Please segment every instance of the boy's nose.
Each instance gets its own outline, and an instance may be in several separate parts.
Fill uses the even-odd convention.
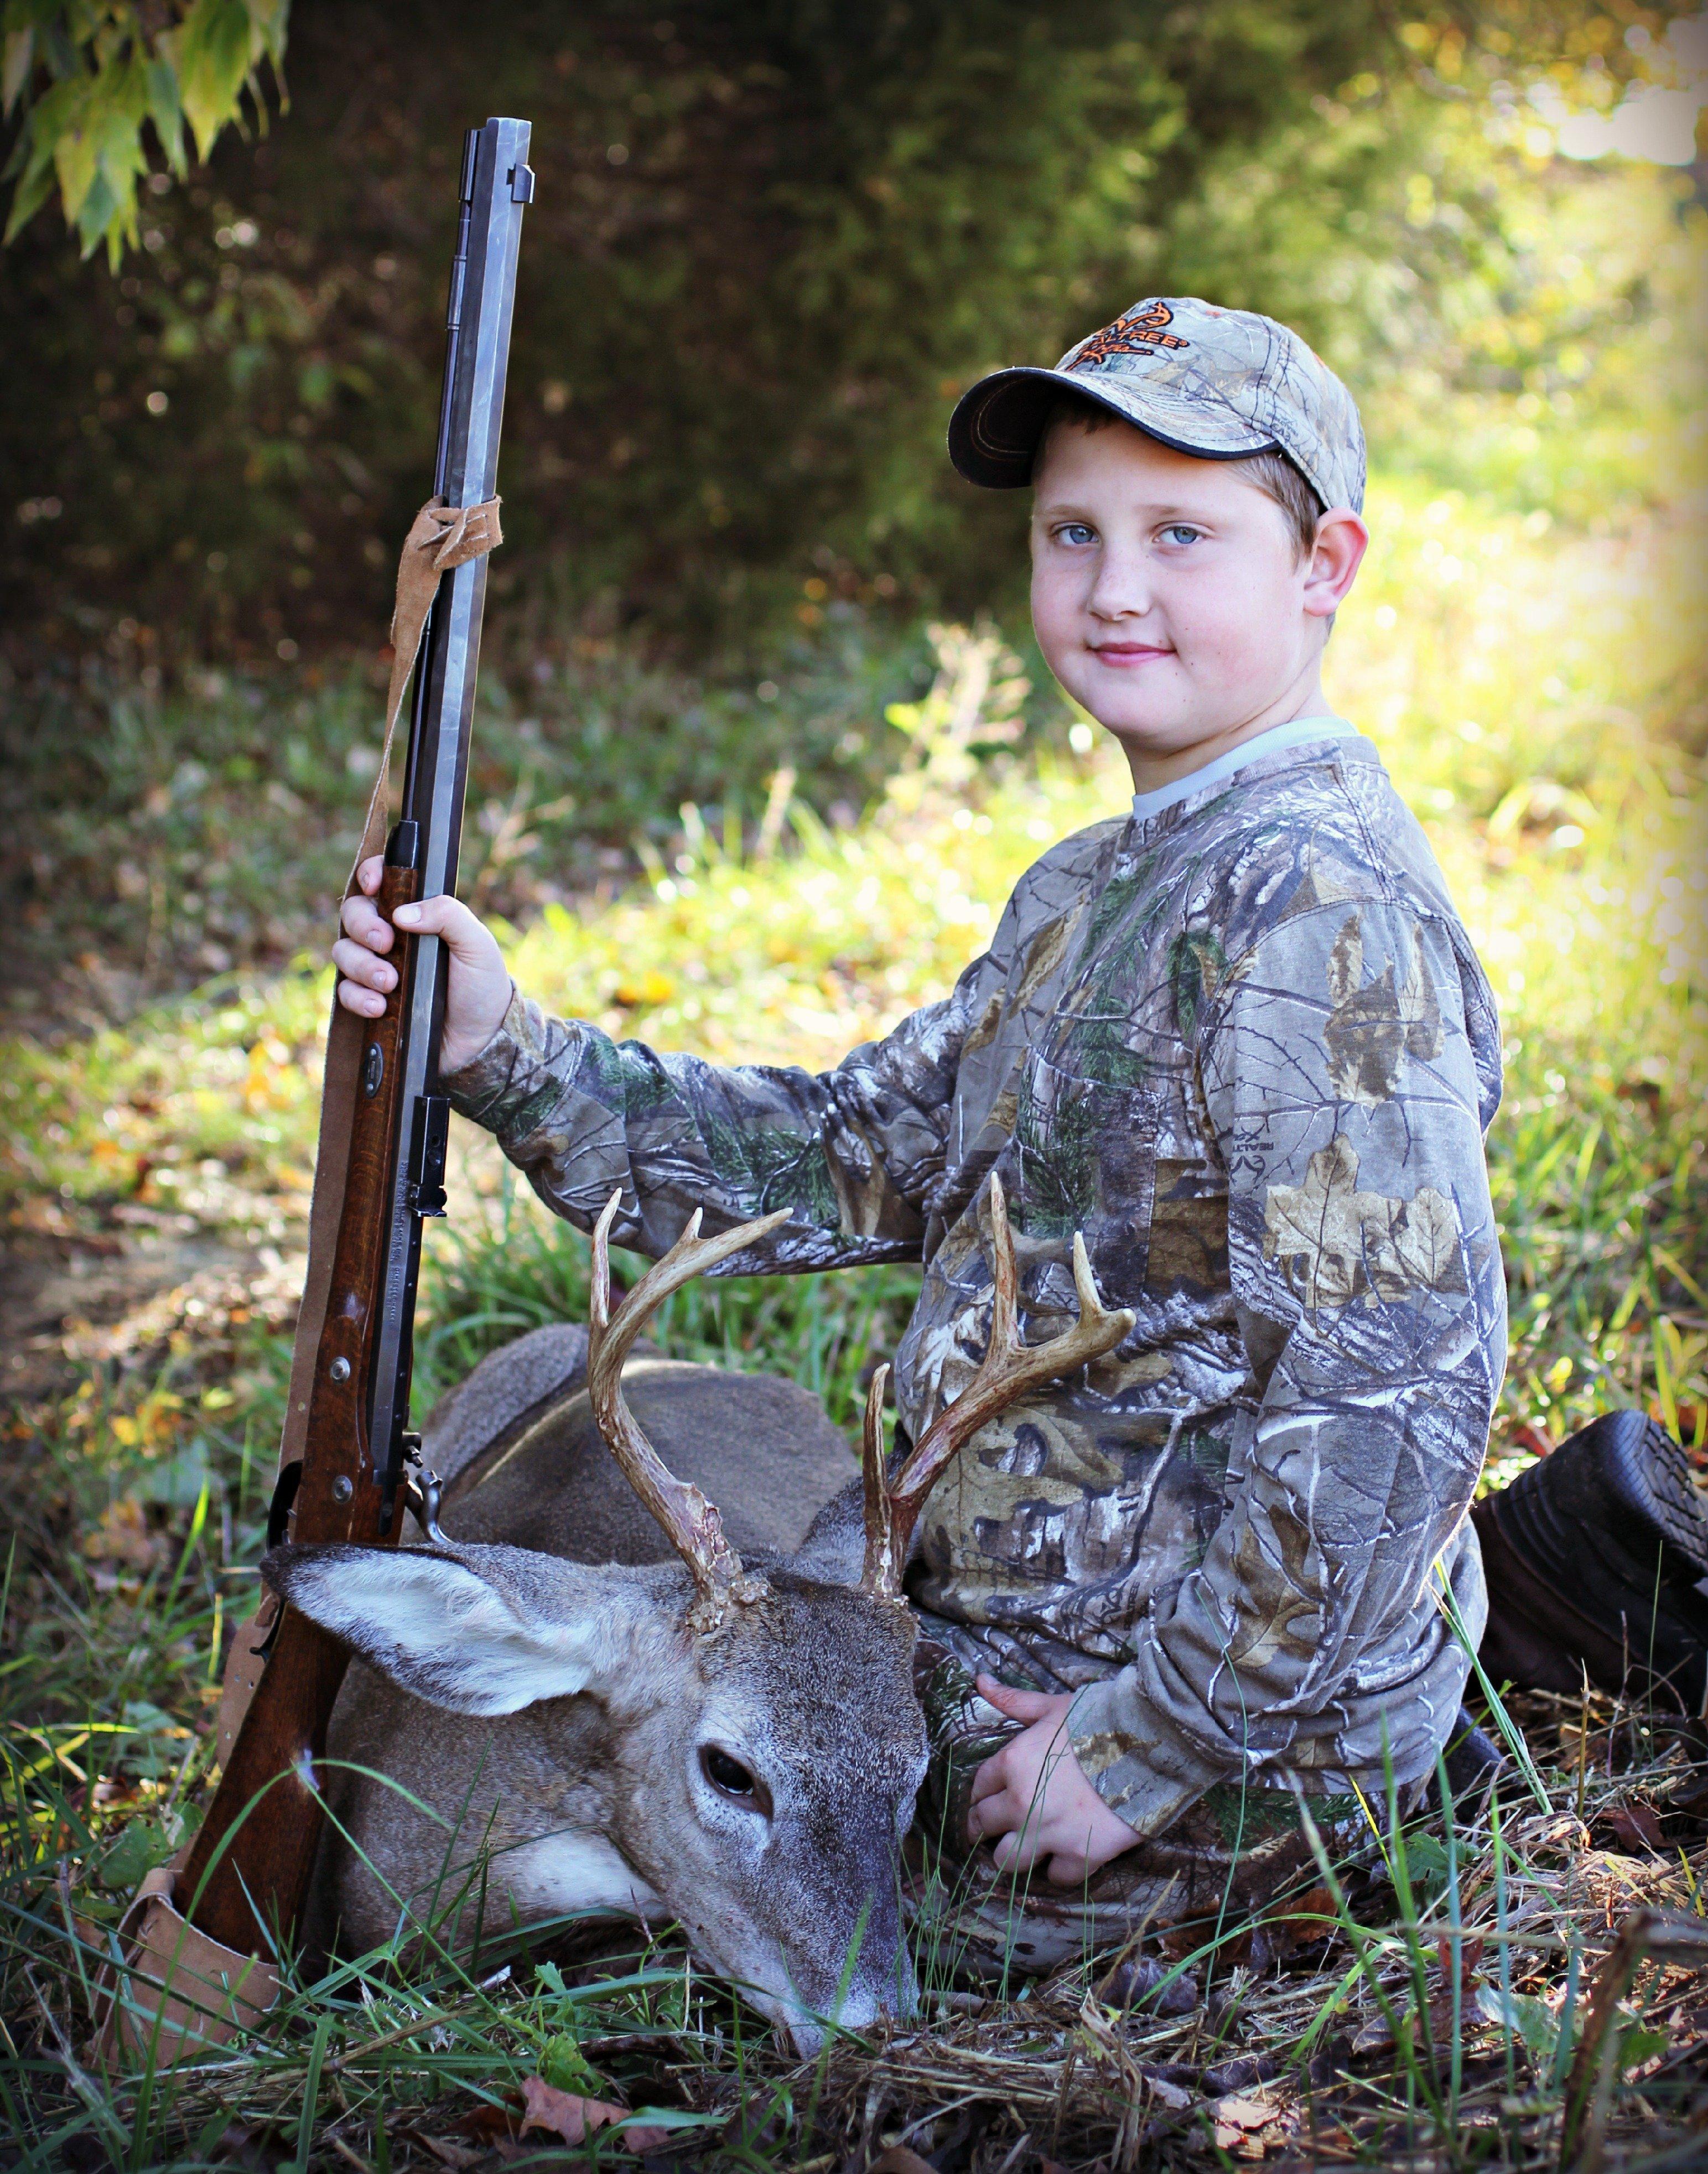
[[[1111,620],[1145,615],[1151,608],[1154,600],[1152,587],[1143,558],[1105,550],[1087,603],[1091,613],[1098,618]]]

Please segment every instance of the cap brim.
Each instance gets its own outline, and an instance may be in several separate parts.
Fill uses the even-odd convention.
[[[949,425],[948,449],[953,465],[969,481],[986,488],[1022,488],[1030,484],[1040,440],[1050,413],[1065,394],[1102,408],[1175,450],[1207,459],[1235,459],[1279,447],[1274,437],[1255,429],[1229,408],[1218,415],[1197,401],[1186,403],[1132,380],[1098,381],[1087,376],[1035,366],[1014,366],[992,373],[973,386],[958,402]]]

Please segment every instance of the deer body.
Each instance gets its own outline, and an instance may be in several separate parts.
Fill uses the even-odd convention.
[[[330,1736],[326,1787],[335,1816],[318,1883],[322,1931],[359,1950],[389,1938],[406,1916],[466,1941],[567,1912],[602,1907],[682,1922],[699,1954],[812,2051],[827,2014],[854,2027],[913,2004],[899,1903],[899,1850],[926,1767],[925,1725],[911,1679],[916,1625],[900,1595],[900,1571],[919,1503],[964,1436],[1026,1383],[1111,1348],[1132,1319],[1099,1308],[1080,1248],[1081,1325],[1040,1351],[1019,1343],[1007,1216],[993,1180],[997,1322],[980,1375],[926,1435],[897,1479],[884,1477],[881,1369],[868,1408],[863,1487],[814,1398],[789,1383],[637,1355],[623,1371],[646,1317],[666,1293],[782,1218],[699,1241],[695,1224],[609,1319],[604,1218],[596,1236],[592,1333],[546,1329],[490,1356],[433,1415],[424,1448],[448,1478],[440,1544],[427,1550],[287,1546],[267,1559],[268,1583],[356,1650]]]

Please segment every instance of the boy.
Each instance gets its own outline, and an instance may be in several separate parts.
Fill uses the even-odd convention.
[[[1049,1880],[1170,1917],[1262,1895],[1302,1863],[1295,1793],[1332,1829],[1359,1789],[1416,1797],[1452,1733],[1470,1663],[1437,1599],[1444,1581],[1473,1641],[1488,1611],[1469,1506],[1505,1363],[1505,1288],[1481,1143],[1500,1095],[1499,1027],[1488,986],[1427,845],[1367,743],[1327,709],[1320,679],[1322,646],[1365,553],[1363,433],[1348,392],[1296,336],[1263,317],[1177,298],[1147,301],[1046,369],[1003,370],[966,394],[950,424],[950,456],[974,484],[1032,489],[1033,614],[1041,651],[1065,690],[1122,744],[1136,787],[1133,810],[1055,846],[1021,879],[990,948],[946,997],[818,1079],[791,1068],[717,1068],[546,1018],[513,990],[494,939],[448,898],[399,911],[401,925],[445,936],[453,957],[441,1065],[455,1106],[494,1131],[550,1207],[586,1228],[620,1184],[623,1243],[662,1252],[695,1205],[727,1223],[790,1205],[795,1219],[732,1266],[750,1273],[922,1258],[924,1284],[895,1367],[900,1427],[912,1438],[969,1377],[987,1335],[989,1279],[979,1224],[992,1169],[1007,1188],[1034,1341],[1072,1316],[1071,1236],[1083,1230],[1105,1303],[1135,1308],[1138,1325],[1117,1354],[1008,1413],[941,1480],[922,1518],[908,1588],[940,1671],[927,1696],[944,1765],[934,1782],[947,1833],[992,1844],[982,1877],[1039,1866]],[[364,895],[350,898],[336,952],[341,1003],[372,1014],[392,983],[389,930]]]

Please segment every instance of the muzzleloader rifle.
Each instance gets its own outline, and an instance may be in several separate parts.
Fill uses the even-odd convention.
[[[334,1004],[329,1037],[307,1275],[268,1539],[396,1544],[406,1499],[433,1531],[437,1495],[408,1424],[413,1316],[424,1219],[443,1214],[448,1107],[436,1077],[448,963],[439,938],[399,933],[392,954],[399,980],[378,1019],[359,1019]],[[466,135],[433,497],[415,519],[400,565],[386,739],[361,852],[386,850],[379,910],[455,890],[489,552],[497,540],[497,460],[523,208],[533,197],[527,122],[498,117]],[[132,1965],[117,1990],[106,2036],[165,2058],[256,2019],[277,1987],[272,1959],[302,1913],[324,1819],[316,1772],[348,1650],[294,1610],[278,1605],[251,1626],[235,1672],[248,1697],[214,1795],[186,1858],[174,1872],[154,1875],[132,1915]],[[387,757],[405,692],[411,693],[400,818],[386,836]]]

